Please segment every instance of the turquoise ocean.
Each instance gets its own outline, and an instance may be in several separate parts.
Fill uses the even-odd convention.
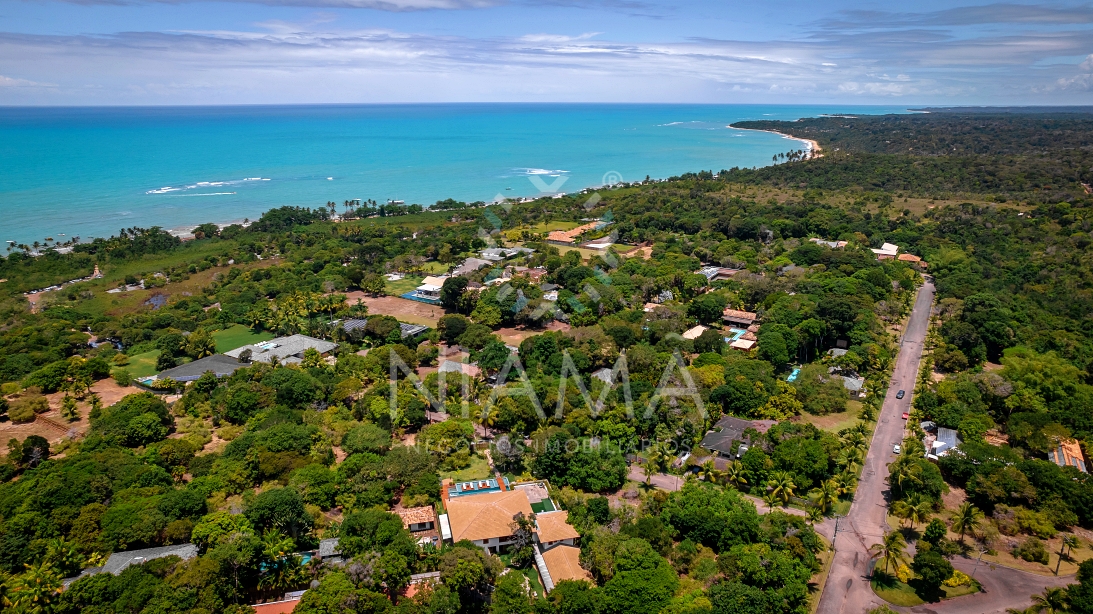
[[[357,105],[101,108],[0,108],[0,241],[31,242],[49,237],[59,241],[114,235],[125,227],[184,228],[206,222],[221,223],[254,219],[270,208],[286,205],[316,207],[349,199],[398,200],[426,205],[448,197],[470,202],[541,195],[544,190],[574,192],[605,183],[667,177],[693,171],[768,165],[775,153],[804,148],[804,144],[773,134],[727,128],[729,123],[749,119],[795,119],[823,114],[907,113],[904,107],[724,105],[521,104],[406,104],[402,105]]]

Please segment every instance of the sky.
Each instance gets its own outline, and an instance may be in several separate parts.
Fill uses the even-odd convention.
[[[927,0],[918,2],[699,0],[89,0],[0,0],[0,105],[147,105],[436,102],[654,102],[699,103],[1016,105],[1093,104],[1093,4],[1067,2],[1027,4]]]

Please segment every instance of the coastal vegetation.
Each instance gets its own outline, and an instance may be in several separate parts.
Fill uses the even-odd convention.
[[[14,437],[0,466],[0,595],[17,612],[248,612],[251,604],[307,587],[296,612],[806,612],[827,546],[811,524],[846,509],[852,499],[904,323],[924,274],[917,259],[879,258],[872,250],[890,242],[924,261],[937,286],[937,315],[903,450],[889,467],[897,531],[876,550],[893,588],[928,600],[971,590],[948,561],[976,544],[1016,561],[1073,569],[1089,544],[1062,541],[1074,527],[1093,528],[1093,487],[1086,473],[1048,460],[1062,440],[1083,443],[1092,435],[1089,246],[1089,120],[1077,117],[927,115],[746,124],[817,141],[825,154],[756,170],[707,171],[526,203],[442,203],[436,208],[354,202],[272,210],[247,227],[205,225],[187,242],[153,227],[34,256],[15,249],[0,264],[0,407],[12,427],[66,406],[78,434]],[[520,549],[503,559],[468,542],[422,547],[391,510],[443,504],[441,476],[485,480],[494,475],[544,480],[580,535],[580,561],[591,580],[564,580],[546,595]],[[444,271],[494,245],[535,250],[443,282],[434,328],[404,336],[397,311],[374,307],[390,282],[385,275]],[[293,365],[251,362],[225,378],[206,373],[193,383],[128,381],[250,343],[300,333],[339,343],[331,361],[314,352]],[[199,548],[194,558],[168,557],[60,585],[114,552],[187,543]],[[739,459],[718,458],[699,443],[723,415],[754,421]],[[545,241],[550,230],[570,229],[588,218],[607,223],[585,237],[614,243],[586,254]],[[918,423],[926,420],[957,431],[964,444],[935,462],[924,455]],[[456,374],[443,391],[434,367],[457,344],[480,374]],[[977,202],[911,212],[901,201],[955,195]],[[722,330],[724,309],[756,314],[755,330]],[[321,541],[337,537],[344,566],[312,557]],[[1089,563],[1082,563],[1069,603],[1088,602]],[[34,295],[33,310],[24,292],[89,276],[97,265],[103,276]],[[852,409],[855,415],[829,430],[811,423]],[[750,352],[731,347],[726,336],[748,333],[755,342]],[[654,478],[686,476],[678,491],[657,490]],[[440,581],[407,591],[413,574],[434,572]],[[421,376],[390,381],[393,361]],[[451,415],[439,422],[430,404],[439,399]],[[626,366],[625,388],[615,379],[621,358]],[[368,324],[348,331],[343,322],[363,318]],[[704,265],[734,272],[706,276]],[[687,391],[666,398],[665,386]]]

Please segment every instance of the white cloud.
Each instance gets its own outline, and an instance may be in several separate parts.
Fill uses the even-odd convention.
[[[24,79],[13,78],[2,75],[0,75],[0,88],[14,88],[19,87],[23,88],[28,87],[54,87],[53,84],[40,83]]]

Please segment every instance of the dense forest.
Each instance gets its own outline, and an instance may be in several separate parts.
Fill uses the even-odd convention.
[[[206,225],[185,243],[156,228],[136,229],[40,256],[14,251],[0,263],[1,427],[27,424],[58,406],[83,436],[12,438],[0,467],[0,597],[17,612],[247,612],[251,604],[307,587],[296,612],[808,612],[811,581],[827,547],[810,524],[847,509],[898,347],[898,330],[923,279],[913,260],[879,259],[870,249],[889,241],[924,259],[937,287],[936,322],[912,417],[957,430],[965,444],[935,463],[925,458],[918,432],[893,464],[893,515],[941,523],[919,546],[953,556],[959,549],[944,531],[967,533],[991,550],[1018,539],[1016,556],[1039,560],[1045,543],[1077,526],[1093,528],[1093,481],[1073,467],[1061,468],[1046,458],[1060,440],[1093,436],[1089,195],[1091,127],[1089,118],[929,114],[746,125],[819,140],[826,155],[760,169],[707,172],[521,204],[442,203],[443,212],[345,205],[363,219],[334,221],[336,207],[276,209],[247,227]],[[563,581],[549,594],[530,588],[528,542],[499,557],[468,542],[421,547],[391,509],[442,503],[440,480],[486,468],[485,448],[496,471],[514,479],[545,479],[580,536],[580,561],[592,581]],[[493,244],[535,249],[504,264],[542,269],[551,290],[519,273],[493,284],[502,267],[490,267],[444,282],[436,327],[404,338],[395,315],[374,313],[345,294],[385,295],[389,274],[445,269]],[[216,352],[216,336],[238,329],[268,336],[301,333],[339,342],[334,361],[309,353],[299,365],[252,364],[220,379],[208,372],[193,384],[131,382],[135,361],[151,355],[158,372]],[[721,468],[697,444],[724,415],[772,422],[739,458]],[[120,551],[193,542],[200,555],[185,561],[172,557],[80,579],[59,592],[60,582]],[[611,220],[597,235],[619,244],[587,255],[543,241],[548,223]],[[443,394],[435,371],[444,349],[459,345],[482,372]],[[917,213],[900,208],[901,192],[930,195],[936,191],[990,196],[994,204],[939,207]],[[757,313],[753,352],[731,349],[719,327],[725,307]],[[163,300],[124,304],[105,290],[140,282]],[[97,264],[105,276],[40,295],[33,311],[22,292],[88,275]],[[960,488],[979,517],[957,524],[943,497]],[[299,556],[337,536],[345,565]],[[625,357],[629,394],[592,374],[615,366]],[[689,476],[678,492],[657,491],[648,479],[659,472]],[[390,379],[393,361],[420,370],[422,383]],[[414,573],[439,572],[439,581],[403,597]],[[104,382],[127,393],[107,406],[92,389]],[[697,273],[705,264],[737,271],[721,282]],[[848,396],[842,376],[863,378],[865,398]],[[336,321],[367,316],[368,326],[350,334]],[[667,384],[692,391],[662,402],[657,391]],[[430,418],[437,397],[452,415],[442,422]],[[526,333],[517,344],[501,338],[515,328]],[[809,518],[772,509],[779,506],[805,509]],[[498,388],[490,381],[520,364]],[[847,242],[832,249],[809,238]],[[1071,589],[1078,604],[1088,587]],[[758,197],[760,185],[780,197]]]

